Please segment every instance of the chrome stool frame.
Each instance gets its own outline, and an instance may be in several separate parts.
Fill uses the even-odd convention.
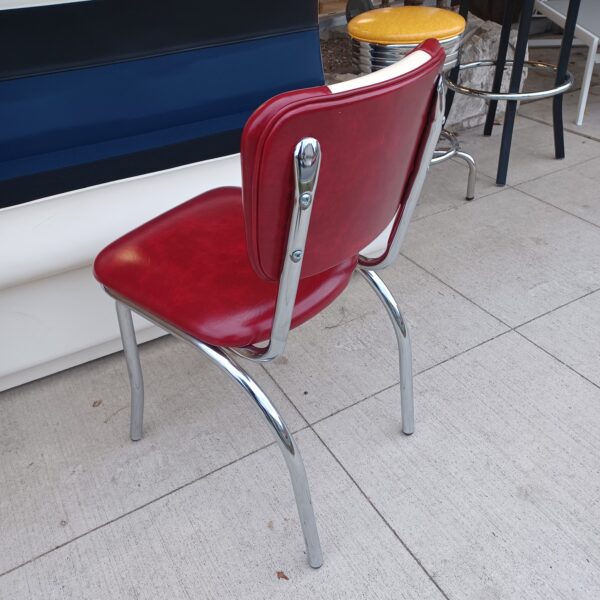
[[[420,44],[381,44],[366,42],[352,38],[352,57],[354,66],[359,68],[360,72],[367,74],[373,71],[383,68],[401,60],[404,56],[416,48]],[[459,52],[463,37],[463,34],[444,40],[438,40],[440,44],[446,53],[446,60],[444,66],[444,70],[450,69],[458,63]]]
[[[461,150],[460,143],[456,135],[446,130],[441,131],[440,140],[445,139],[450,143],[450,148],[437,148],[434,152],[434,157],[431,161],[431,164],[438,164],[456,156],[466,162],[469,170],[468,179],[466,199],[470,200],[474,199],[476,182],[477,170],[474,158]]]
[[[453,81],[449,73],[444,73],[444,80],[447,87],[453,91],[460,94],[473,96],[490,101],[519,101],[526,100],[533,101],[553,97],[564,93],[570,90],[574,84],[574,76],[568,71],[565,80],[563,84],[546,90],[542,90],[534,92],[498,92],[481,90],[461,85]],[[524,61],[523,65],[531,69],[556,75],[558,71],[558,67],[554,65],[538,61]],[[459,71],[470,69],[485,67],[494,67],[498,64],[496,60],[483,60],[459,65]],[[505,68],[513,65],[515,61],[511,60],[505,62]]]

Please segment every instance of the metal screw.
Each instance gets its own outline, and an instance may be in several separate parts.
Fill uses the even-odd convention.
[[[312,196],[310,193],[306,192],[302,194],[301,195],[299,199],[301,208],[301,209],[305,210],[309,207],[312,201]]]
[[[291,260],[295,263],[299,262],[301,259],[303,254],[302,250],[297,249],[293,251],[290,256]]]
[[[301,160],[302,166],[307,167],[311,167],[314,163],[316,159],[316,150],[311,142],[307,142],[304,146],[302,151]]]

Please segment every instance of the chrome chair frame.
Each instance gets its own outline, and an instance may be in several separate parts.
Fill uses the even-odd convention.
[[[318,568],[324,562],[305,469],[298,446],[284,420],[259,385],[237,363],[232,355],[259,362],[271,361],[283,353],[290,329],[314,198],[317,186],[321,155],[319,143],[315,138],[305,138],[298,143],[294,152],[295,178],[295,194],[286,252],[278,293],[271,337],[266,347],[222,348],[205,343],[176,328],[105,288],[116,301],[116,309],[129,376],[131,392],[131,411],[130,436],[133,441],[141,440],[143,432],[144,393],[143,377],[131,311],[136,312],[159,327],[193,346],[207,356],[239,385],[257,405],[274,434],[289,471],[305,542],[307,558],[311,567]],[[391,293],[375,271],[389,266],[397,257],[411,217],[418,200],[441,131],[444,118],[444,89],[441,76],[437,85],[434,117],[423,152],[403,213],[397,216],[399,222],[383,256],[375,260],[360,256],[357,269],[383,303],[393,325],[399,348],[400,383],[402,428],[405,435],[414,433],[414,408],[412,382],[412,355],[409,329]]]

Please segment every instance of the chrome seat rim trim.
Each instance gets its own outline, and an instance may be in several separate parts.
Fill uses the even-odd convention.
[[[391,65],[400,60],[410,52],[419,46],[419,44],[379,44],[361,41],[356,39],[352,39],[352,59],[354,66],[358,68],[361,73],[367,73],[384,68]],[[440,42],[446,53],[446,59],[444,65],[444,71],[450,70],[458,63],[459,51],[463,38],[463,34],[447,39]]]
[[[355,43],[365,45],[399,49],[402,48],[413,49],[419,46],[422,42],[391,43],[372,42],[351,37],[352,41]],[[449,38],[441,39],[434,38],[443,46],[450,45],[457,42],[460,42],[464,36],[464,31],[463,33]]]

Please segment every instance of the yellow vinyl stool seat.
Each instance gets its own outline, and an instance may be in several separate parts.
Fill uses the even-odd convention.
[[[462,16],[450,10],[421,6],[401,6],[370,10],[355,17],[348,24],[348,33],[352,39],[353,63],[362,73],[368,73],[388,66],[400,60],[423,41],[433,38],[440,42],[446,53],[445,70],[449,69],[457,64],[459,50],[466,27],[466,21]]]
[[[464,32],[466,25],[465,19],[453,11],[431,7],[417,6],[404,6],[372,10],[361,14],[351,20],[348,26],[349,35],[354,39],[365,42],[384,45],[397,44],[419,44],[427,39],[434,38],[441,42],[459,36]]]

